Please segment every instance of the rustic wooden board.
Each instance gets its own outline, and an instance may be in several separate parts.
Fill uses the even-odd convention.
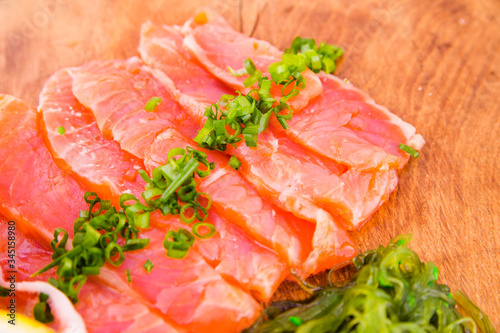
[[[498,135],[500,128],[500,3],[496,0],[415,1],[371,0],[355,2],[350,0],[328,1],[207,1],[127,0],[123,1],[17,0],[0,0],[0,92],[16,95],[37,105],[39,92],[47,77],[62,67],[79,65],[91,59],[125,58],[137,54],[140,23],[149,19],[159,23],[181,24],[201,5],[209,6],[220,11],[235,28],[284,48],[297,35],[312,37],[343,46],[346,50],[345,59],[338,74],[370,94],[374,99],[417,127],[427,142],[420,159],[412,160],[400,176],[400,185],[391,198],[361,230],[352,234],[360,251],[372,248],[401,233],[412,233],[415,238],[412,247],[426,260],[435,262],[441,269],[441,281],[450,285],[452,290],[461,289],[490,316],[495,327],[500,330],[500,320],[495,315],[500,312],[500,211],[499,161],[500,153]],[[295,284],[285,282],[274,298],[300,298],[305,296]],[[348,268],[338,274],[337,279],[350,273]],[[325,274],[311,280],[325,282]]]

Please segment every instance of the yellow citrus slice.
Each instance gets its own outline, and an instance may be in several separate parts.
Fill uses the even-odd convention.
[[[45,325],[33,319],[18,313],[15,314],[15,319],[10,317],[10,313],[4,310],[0,310],[0,332],[19,333],[55,333],[54,331]],[[11,321],[14,320],[15,326],[8,322]]]

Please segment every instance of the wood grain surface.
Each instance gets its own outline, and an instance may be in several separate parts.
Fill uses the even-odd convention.
[[[489,315],[495,327],[500,330],[500,229],[500,188],[499,183],[500,159],[500,4],[499,0],[451,1],[414,0],[260,1],[207,1],[129,0],[117,1],[23,0],[0,0],[0,91],[26,99],[36,106],[43,83],[55,71],[63,67],[80,65],[92,59],[125,58],[137,54],[140,24],[149,19],[157,23],[182,24],[200,5],[208,6],[221,12],[236,29],[269,41],[283,50],[296,35],[311,37],[343,46],[346,51],[343,63],[337,74],[370,94],[375,100],[415,126],[427,141],[420,158],[414,160],[400,173],[400,185],[390,199],[360,231],[352,233],[359,251],[373,248],[399,234],[412,232],[414,240],[411,246],[424,260],[435,262],[441,269],[440,281],[463,291]],[[301,298],[305,295],[296,284],[285,282],[274,298]],[[352,271],[348,267],[336,274],[336,278],[346,277]],[[316,283],[325,281],[325,274],[310,279]]]

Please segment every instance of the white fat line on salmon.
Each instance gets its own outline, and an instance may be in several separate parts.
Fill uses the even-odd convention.
[[[226,174],[227,174],[227,171],[223,168],[219,168],[214,172],[210,174],[207,178],[205,178],[203,185],[204,187],[208,187],[213,183]]]

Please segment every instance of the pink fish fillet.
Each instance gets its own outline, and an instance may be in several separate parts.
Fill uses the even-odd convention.
[[[107,287],[88,280],[81,290],[79,300],[75,307],[85,321],[86,327],[89,333],[135,333],[188,332],[180,326],[168,322],[151,311],[145,306],[129,296]],[[34,240],[20,231],[16,231],[16,255],[15,259],[16,277],[16,282],[27,281],[46,281],[50,277],[56,277],[48,272],[34,278],[29,278],[35,267],[42,267],[51,262],[52,251],[47,250]],[[33,309],[38,300],[38,295],[24,292],[16,292],[16,311],[29,317],[33,317]],[[1,258],[0,263],[0,268],[5,272],[11,271],[7,255],[7,242],[1,242],[0,247]],[[0,217],[0,234],[3,240],[8,238],[8,227],[6,218]],[[49,327],[57,330],[58,326],[57,320]],[[10,298],[0,298],[0,305],[4,301],[10,301]]]
[[[385,170],[389,168],[402,169],[408,160],[410,156],[398,148],[400,144],[405,144],[417,150],[421,149],[424,144],[423,138],[415,132],[415,128],[373,101],[370,97],[350,84],[332,75],[320,73],[319,77],[323,85],[323,94],[312,102],[299,114],[294,116],[288,123],[290,128],[284,131],[291,140],[314,151],[319,154],[351,167],[361,170]],[[277,122],[273,122],[274,128],[279,129],[283,128]]]
[[[134,139],[136,135],[142,135],[141,129],[136,133],[135,123],[143,124],[143,128],[156,128],[157,123],[163,122],[163,129],[169,128],[173,130],[177,128],[183,130],[182,125],[177,125],[173,118],[181,118],[176,109],[172,109],[176,103],[155,78],[151,70],[144,66],[138,58],[132,58],[126,61],[95,62],[86,65],[76,71],[73,86],[73,91],[80,102],[90,108],[99,124],[101,117],[108,115],[116,119],[116,125],[109,128],[116,141],[122,144],[121,138],[127,136],[128,142],[139,141]],[[222,218],[215,212],[210,212],[209,220],[217,226],[218,233],[214,237],[201,242],[195,243],[195,247],[216,269],[222,275],[238,282],[240,286],[250,291],[261,300],[268,300],[288,273],[285,263],[275,254],[251,239],[235,225]],[[109,105],[98,101],[104,101],[107,95],[117,95],[120,90],[123,98],[132,98],[130,104],[136,104],[140,109],[129,109],[129,113],[124,113],[119,106],[115,106],[114,111],[108,111]],[[123,148],[140,158],[145,158],[156,140],[152,138],[151,143],[147,149],[141,149],[139,145],[122,145]],[[163,102],[152,112],[146,112],[143,107],[152,96],[160,96]],[[255,264],[246,266],[244,270],[231,269],[232,263],[247,258]],[[189,140],[184,137],[184,142],[180,147],[189,146]],[[210,243],[214,245],[203,247],[197,244]],[[162,153],[166,156],[170,148],[177,148],[172,146]],[[187,121],[183,117],[184,125],[190,126]],[[106,80],[107,77],[113,77],[113,80]],[[121,132],[127,130],[126,134]]]
[[[230,25],[216,12],[206,8],[201,10],[193,18],[186,22],[183,31],[185,35],[184,44],[186,48],[190,50],[207,70],[233,88],[245,94],[258,85],[246,88],[243,83],[245,77],[235,77],[227,70],[228,66],[234,69],[244,68],[244,61],[248,58],[252,59],[258,69],[262,71],[262,75],[270,77],[268,70],[268,65],[281,60],[282,52],[268,42],[249,37],[232,29]],[[301,74],[305,78],[306,86],[296,97],[291,98],[288,102],[294,113],[298,113],[313,99],[321,94],[322,86],[316,74],[307,68]],[[282,86],[272,85],[271,94],[278,99],[282,96],[281,92]]]
[[[410,155],[398,149],[399,144],[406,144],[418,150],[422,148],[424,141],[422,137],[415,133],[415,128],[373,101],[370,97],[346,83],[331,75],[321,74],[309,73],[321,82],[322,89],[318,89],[315,80],[310,89],[320,92],[309,98],[310,102],[306,109],[301,112],[289,122],[290,129],[285,132],[292,140],[326,157],[360,170],[382,169],[386,171],[389,167],[402,168],[406,163]],[[266,42],[249,37],[234,30],[215,11],[203,10],[184,26],[182,32],[185,36],[183,44],[204,67],[218,78],[235,89],[242,89],[241,82],[247,76],[235,77],[227,70],[227,65],[238,68],[243,66],[237,64],[248,58],[255,59],[256,63],[266,68],[270,63],[280,60],[281,52]],[[275,119],[272,123],[276,129],[283,130]],[[310,79],[306,83],[306,89],[299,96],[309,90]],[[319,99],[312,99],[321,94]]]
[[[97,125],[90,110],[81,105],[71,91],[73,80],[69,72],[76,69],[64,69],[55,73],[46,83],[40,95],[39,111],[42,115],[44,134],[56,160],[62,159],[65,165],[81,176],[81,180],[94,189],[99,188],[104,197],[118,197],[122,192],[128,191],[139,195],[144,188],[145,183],[136,175],[138,169],[144,168],[141,160],[122,150],[117,142],[104,138]],[[248,234],[252,234],[263,244],[274,249],[293,266],[299,265],[303,262],[305,254],[310,251],[310,237],[307,230],[313,227],[285,212],[279,212],[255,193],[237,172],[227,166],[227,159],[220,155],[210,155],[211,161],[217,162],[217,172],[203,183],[202,192],[211,192],[213,202],[217,209],[228,211],[222,214],[233,218]],[[148,171],[164,162],[165,153],[172,146],[182,147],[186,145],[185,139],[173,145],[170,136],[166,147],[166,130],[160,135],[162,139],[155,141],[149,152],[148,161],[152,155],[156,158],[156,165],[148,164]],[[69,129],[61,136],[56,129],[61,126]],[[133,171],[133,178],[127,176]]]
[[[230,148],[227,152],[235,154],[243,163],[242,174],[263,194],[275,204],[301,218],[317,223],[318,213],[325,219],[323,208],[331,213],[349,229],[359,228],[378,208],[386,200],[397,185],[397,173],[393,170],[363,172],[324,158],[294,143],[278,131],[270,129],[259,135],[259,145],[256,149],[245,147],[241,143],[236,151]],[[198,125],[202,126],[205,120],[203,114],[205,107],[216,101],[207,99],[232,92],[228,89],[223,89],[214,77],[197,65],[197,60],[192,58],[182,47],[182,36],[178,28],[154,25],[146,22],[143,26],[140,48],[141,55],[148,64],[163,71],[173,80],[180,94],[179,101]],[[203,87],[197,82],[204,82]]]
[[[82,183],[99,193],[102,197],[111,198],[111,193],[118,194],[128,191],[139,192],[144,189],[144,183],[137,171],[145,168],[141,160],[121,149],[117,142],[105,138],[97,126],[91,113],[77,101],[71,90],[73,80],[70,74],[70,70],[76,70],[71,68],[61,70],[53,74],[46,82],[40,94],[39,111],[41,115],[41,124],[42,134],[51,153],[57,163],[63,168],[72,170]],[[57,131],[61,127],[65,130],[63,135]]]
[[[223,327],[227,332],[236,332],[248,325],[258,316],[259,306],[249,295],[228,283],[193,250],[182,260],[166,258],[162,243],[165,232],[153,229],[140,236],[151,237],[151,244],[144,250],[127,253],[126,265],[142,266],[147,258],[159,265],[148,274],[144,269],[133,272],[138,281],[142,278],[155,282],[155,295],[151,295],[151,287],[145,282],[127,284],[124,265],[117,268],[107,265],[101,268],[101,273],[96,280],[132,297],[137,302],[157,311],[167,322],[174,322],[193,332],[209,332],[214,325]],[[5,176],[0,184],[0,213],[6,217],[17,222],[19,230],[35,236],[42,244],[48,244],[53,230],[58,227],[71,231],[75,219],[81,209],[87,209],[82,199],[85,189],[72,176],[56,167],[36,128],[36,113],[28,104],[12,96],[0,95],[0,128],[2,135],[0,142],[0,172]],[[171,297],[163,289],[171,291],[175,286],[190,295],[189,302],[171,304]],[[179,307],[189,309],[189,313],[179,313]],[[217,316],[207,315],[212,312],[216,312]]]

